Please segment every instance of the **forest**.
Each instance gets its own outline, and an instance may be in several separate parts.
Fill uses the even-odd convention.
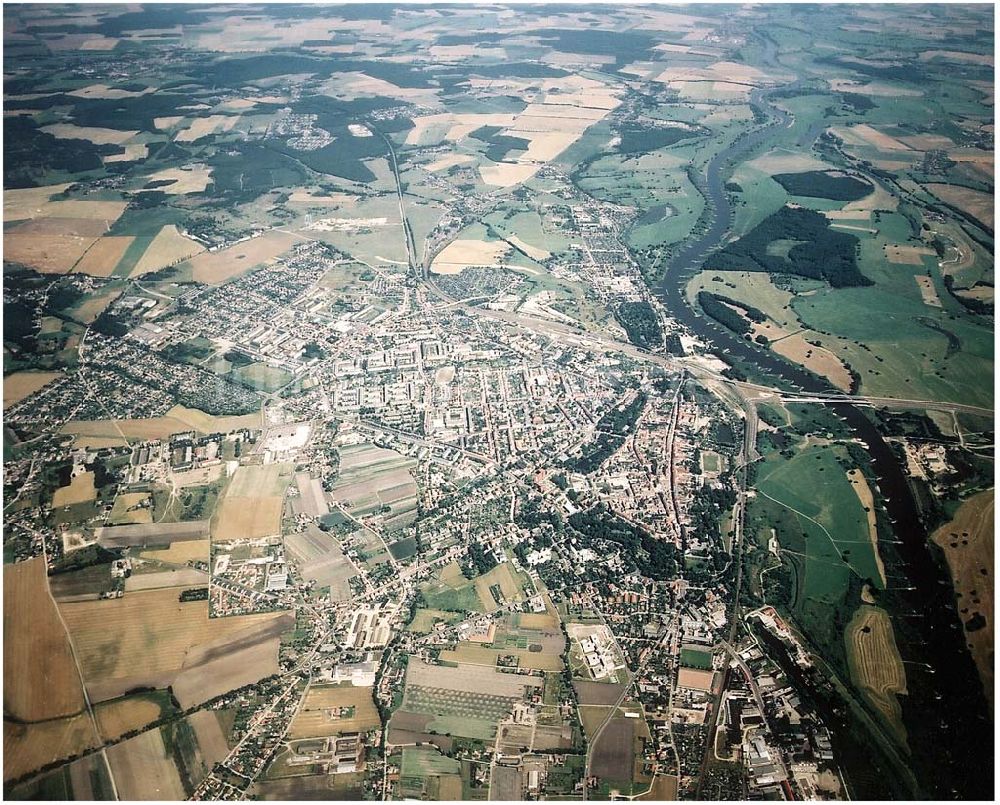
[[[832,230],[826,217],[812,210],[801,208],[783,207],[738,240],[727,245],[706,260],[705,268],[732,271],[754,271],[775,274],[789,274],[826,281],[834,288],[864,286],[874,284],[859,269],[857,263],[858,239],[852,235]],[[780,246],[789,246],[786,256],[782,256]]]

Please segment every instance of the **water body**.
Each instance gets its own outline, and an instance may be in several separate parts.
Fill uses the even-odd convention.
[[[882,549],[891,583],[879,602],[891,612],[902,659],[914,663],[906,666],[908,695],[902,698],[904,720],[909,734],[912,766],[926,796],[943,798],[992,799],[993,730],[981,683],[966,646],[947,571],[928,548],[928,537],[906,479],[904,469],[873,423],[854,405],[840,404],[831,406],[868,450],[888,515],[900,543]],[[724,242],[734,216],[724,189],[726,171],[754,146],[766,144],[776,130],[791,125],[791,115],[769,103],[767,90],[751,92],[750,103],[771,122],[741,138],[712,159],[697,186],[714,216],[705,234],[686,243],[675,255],[657,289],[670,313],[709,345],[757,367],[761,372],[803,391],[816,393],[831,390],[827,382],[740,338],[695,312],[683,292],[690,278],[701,269],[706,257]]]

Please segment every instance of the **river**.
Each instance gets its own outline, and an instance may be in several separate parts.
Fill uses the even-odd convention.
[[[993,726],[977,672],[966,646],[946,567],[931,553],[927,534],[901,464],[872,421],[860,409],[847,403],[832,407],[866,448],[899,544],[883,546],[883,557],[892,580],[879,602],[892,613],[897,643],[906,665],[908,694],[902,698],[904,720],[908,731],[913,769],[923,788],[920,795],[938,798],[991,799],[993,791]],[[771,103],[769,97],[775,90],[753,91],[750,103],[770,120],[767,124],[742,137],[711,160],[698,186],[713,217],[706,233],[688,242],[673,256],[657,289],[671,315],[710,346],[736,357],[786,385],[808,392],[830,391],[830,384],[737,336],[696,312],[686,299],[685,288],[691,277],[700,270],[707,256],[723,243],[730,229],[733,213],[725,188],[727,170],[752,149],[767,143],[777,129],[791,125],[791,116]],[[821,131],[813,126],[813,139]]]

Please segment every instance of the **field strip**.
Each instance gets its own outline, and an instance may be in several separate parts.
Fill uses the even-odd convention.
[[[118,788],[107,754],[105,743],[87,689],[86,682],[71,633],[52,593],[47,572],[46,573],[45,586],[53,607],[55,608],[67,640],[79,678],[85,704],[97,738],[101,743],[100,753],[104,763],[112,789],[114,800],[120,799]],[[42,553],[44,565],[47,569],[48,563],[47,552],[44,538],[42,544]]]

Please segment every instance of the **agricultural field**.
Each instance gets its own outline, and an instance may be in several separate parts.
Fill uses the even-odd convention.
[[[417,485],[410,471],[416,465],[414,461],[393,451],[368,444],[347,446],[340,448],[340,471],[331,493],[332,497],[349,511],[352,516],[361,519],[378,513],[385,514],[388,526],[401,526],[410,522],[416,503]]]
[[[990,6],[940,5],[557,6],[352,4],[67,6],[20,4],[4,7],[4,323],[5,793],[9,799],[265,800],[988,799],[993,700],[994,18]]]
[[[284,539],[287,554],[296,564],[303,578],[309,581],[315,581],[317,587],[329,587],[331,601],[349,601],[351,596],[350,579],[357,575],[355,568],[346,557],[336,540],[331,536],[314,527],[309,527],[306,531],[288,535]]]
[[[906,730],[902,722],[900,702],[897,697],[906,693],[906,676],[904,666],[895,642],[892,623],[887,612],[875,606],[861,605],[845,629],[845,641],[852,682],[858,687],[868,704],[883,718],[897,741],[905,746],[906,740]]]
[[[440,661],[447,663],[466,663],[494,667],[502,657],[505,664],[510,662],[510,658],[516,658],[517,667],[539,671],[557,672],[563,669],[562,655],[566,642],[557,620],[553,627],[547,620],[539,630],[524,625],[525,615],[511,616],[504,618],[496,628],[491,642],[460,641],[453,650],[442,651],[439,656]],[[521,625],[513,625],[516,619]]]
[[[164,416],[146,419],[100,420],[71,420],[63,426],[62,432],[84,437],[116,439],[130,441],[144,441],[150,439],[164,439],[175,433],[193,430],[203,433],[225,433],[242,428],[261,428],[260,413],[237,416],[213,416],[197,410],[178,405],[170,409]]]
[[[108,757],[120,796],[133,800],[152,799],[180,800],[185,798],[186,793],[175,763],[165,747],[161,731],[153,728],[108,749]]]
[[[379,715],[374,703],[372,688],[347,685],[327,685],[313,684],[309,689],[289,730],[289,737],[295,739],[314,738],[356,732],[365,732],[380,727]]]
[[[107,741],[116,740],[128,732],[138,730],[163,717],[172,713],[175,709],[165,692],[135,694],[100,703],[94,709],[99,731],[103,739]]]
[[[27,562],[4,566],[4,713],[24,722],[44,722],[76,715],[84,709],[84,699],[79,676],[65,629],[49,592],[44,562],[40,557]]]
[[[181,703],[203,700],[273,673],[277,670],[277,638],[287,627],[287,616],[280,613],[209,619],[207,601],[179,602],[175,587],[131,593],[117,600],[87,601],[63,604],[60,609],[75,645],[82,672],[92,701],[98,702],[116,698],[137,687],[165,688],[170,684]]]
[[[297,236],[281,232],[272,232],[216,252],[200,254],[178,265],[181,275],[189,275],[194,281],[210,284],[218,284],[234,278],[259,265],[269,262],[288,250],[302,240]]]
[[[995,635],[993,570],[994,550],[994,489],[975,494],[963,501],[951,520],[940,527],[932,534],[932,540],[943,552],[951,573],[960,614],[965,624],[965,638],[979,671],[987,701],[993,706],[993,689],[994,669],[992,661]]]
[[[94,484],[94,472],[84,471],[72,476],[70,484],[55,491],[53,495],[52,503],[54,507],[68,506],[93,500],[96,496],[96,490]]]
[[[401,707],[393,713],[390,730],[409,730],[417,732],[443,734],[487,741],[495,736],[497,722],[509,713],[514,703],[523,700],[527,691],[541,686],[541,679],[502,673],[489,666],[460,663],[454,666],[430,665],[411,657],[407,670]]]
[[[280,527],[285,491],[292,479],[294,464],[270,464],[266,465],[247,465],[239,467],[232,478],[216,514],[213,518],[212,535],[215,540],[262,537],[280,534]]]

